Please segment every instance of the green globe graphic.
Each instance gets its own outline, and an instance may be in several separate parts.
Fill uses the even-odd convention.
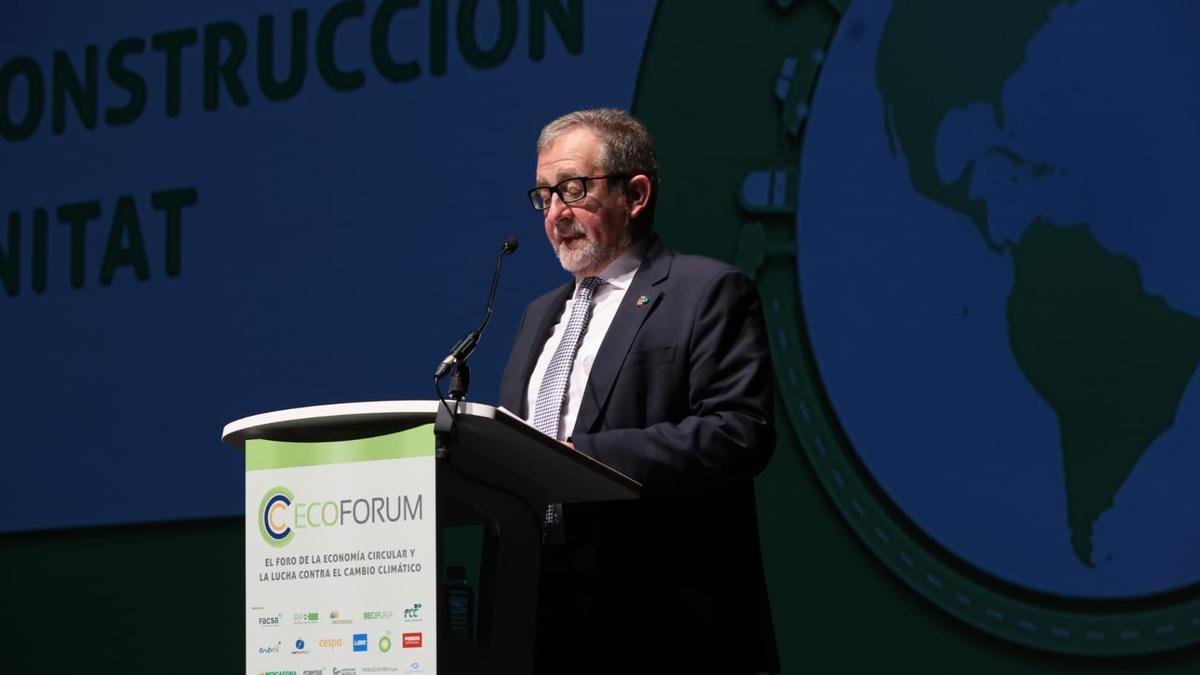
[[[1200,507],[1191,488],[1200,465],[1200,397],[1194,384],[1200,351],[1200,278],[1191,271],[1200,245],[1200,193],[1191,187],[1200,150],[1198,60],[1188,29],[1198,11],[1181,1],[1134,7],[1111,0],[1013,3],[894,0],[798,3],[776,0],[739,11],[697,12],[661,4],[648,45],[634,107],[658,137],[666,176],[688,190],[663,193],[660,228],[670,241],[696,252],[729,257],[756,279],[765,300],[784,411],[817,478],[860,538],[893,572],[935,605],[982,630],[1041,649],[1084,654],[1128,654],[1168,649],[1200,640]],[[685,40],[710,47],[702,52],[671,50]]]
[[[938,543],[973,564],[1019,586],[1059,595],[1093,598],[1144,596],[1194,584],[1200,576],[1200,547],[1192,533],[1200,511],[1189,485],[1200,463],[1200,396],[1190,390],[1200,353],[1200,287],[1191,261],[1200,250],[1191,158],[1200,154],[1195,122],[1200,102],[1191,83],[1198,63],[1186,32],[1169,30],[1196,15],[1190,4],[1157,3],[1157,13],[1132,13],[1122,2],[1087,1],[996,4],[993,13],[959,2],[859,2],[851,6],[815,97],[804,160],[821,171],[800,170],[800,282],[818,367],[843,427],[865,465],[898,507]]]

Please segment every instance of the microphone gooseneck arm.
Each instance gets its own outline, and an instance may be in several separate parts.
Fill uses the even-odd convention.
[[[515,237],[509,237],[505,241],[498,256],[489,294],[484,317],[479,327],[469,332],[457,342],[443,361],[438,365],[434,375],[435,380],[439,380],[449,373],[453,368],[464,365],[477,346],[482,333],[490,321],[493,311],[494,299],[503,264],[504,257],[516,251],[519,243]]]
[[[478,328],[469,332],[457,342],[446,357],[438,366],[434,374],[434,386],[440,402],[435,420],[434,431],[437,455],[438,459],[447,459],[456,437],[456,425],[459,403],[465,398],[470,382],[470,371],[466,362],[477,346],[481,335],[491,318],[493,311],[493,304],[504,257],[516,251],[518,244],[516,237],[510,237],[505,240],[497,260],[488,299],[484,318]],[[448,403],[442,393],[440,384],[443,377],[448,373],[452,374],[448,395],[453,402],[453,406]]]
[[[505,241],[497,260],[486,307],[486,312],[483,320],[478,328],[474,331],[475,337],[476,344],[480,336],[492,317],[494,299],[500,277],[502,264],[505,256],[515,252],[518,247],[518,240],[514,237],[508,237]]]

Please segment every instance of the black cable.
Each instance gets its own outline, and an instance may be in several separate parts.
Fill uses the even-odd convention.
[[[441,379],[435,376],[434,379],[434,384],[435,390],[441,405],[446,411],[451,421],[450,432],[452,436],[456,428],[457,418],[457,412],[453,410],[449,407],[446,399],[440,387]],[[457,409],[457,400],[455,406]]]

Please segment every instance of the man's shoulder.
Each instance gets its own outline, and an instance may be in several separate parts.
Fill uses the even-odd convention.
[[[685,284],[699,292],[709,289],[715,284],[732,284],[736,286],[753,286],[752,282],[741,270],[729,263],[702,255],[685,253],[664,248],[663,254],[670,257],[670,271],[667,281],[674,285]]]
[[[731,273],[741,275],[740,270],[727,262],[700,255],[683,253],[676,251],[671,251],[673,256],[672,265],[672,273],[678,271],[690,276],[709,278]]]

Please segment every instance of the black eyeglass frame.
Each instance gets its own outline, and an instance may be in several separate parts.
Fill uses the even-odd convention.
[[[561,202],[565,204],[575,203],[584,199],[588,193],[588,182],[594,180],[615,180],[619,179],[626,180],[633,176],[627,174],[610,174],[598,176],[579,176],[567,178],[552,186],[541,186],[530,189],[527,193],[534,210],[543,211],[549,210],[553,196],[557,194]],[[562,186],[573,181],[581,181],[582,191],[578,196],[570,197],[561,190]],[[543,207],[538,207],[538,193],[543,190],[550,190],[550,196],[542,201]]]

